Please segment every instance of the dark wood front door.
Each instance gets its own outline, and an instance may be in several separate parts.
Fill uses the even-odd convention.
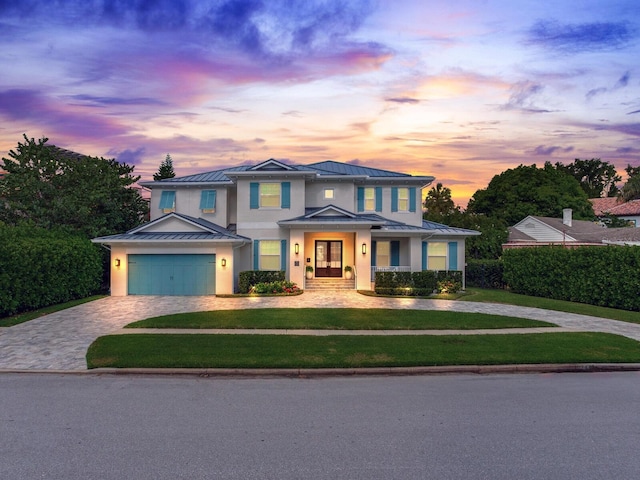
[[[316,277],[342,277],[342,241],[337,241],[317,240],[315,244],[315,267]]]

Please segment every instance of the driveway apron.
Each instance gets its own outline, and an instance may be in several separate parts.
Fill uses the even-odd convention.
[[[264,308],[372,308],[432,310],[485,313],[527,318],[549,322],[570,330],[614,333],[640,341],[640,325],[588,316],[517,306],[483,303],[405,298],[385,298],[365,296],[353,291],[306,292],[296,297],[268,297],[220,298],[212,296],[191,297],[143,296],[108,297],[64,310],[12,327],[0,328],[0,370],[86,370],[86,351],[90,344],[100,336],[117,333],[128,323],[155,316],[195,311]]]

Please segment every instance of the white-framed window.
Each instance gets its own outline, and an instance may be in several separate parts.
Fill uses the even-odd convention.
[[[390,241],[376,241],[376,266],[381,267],[387,267],[391,265],[391,252]]]
[[[281,183],[260,183],[259,189],[260,207],[275,208],[279,208],[281,205]]]
[[[375,187],[364,187],[364,211],[375,211],[376,203],[376,192]]]
[[[281,254],[281,240],[261,240],[259,244],[259,266],[260,270],[280,270],[281,266],[280,254]]]
[[[427,270],[447,270],[446,266],[447,250],[447,243],[443,242],[429,242],[427,248]]]
[[[335,198],[335,192],[334,188],[325,188],[324,191],[324,199],[330,199],[330,200]]]
[[[409,212],[409,188],[403,187],[397,188],[398,196],[398,212]]]

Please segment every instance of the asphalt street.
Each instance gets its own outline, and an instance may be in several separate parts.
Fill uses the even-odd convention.
[[[320,378],[311,379],[209,378],[188,377],[37,374],[0,374],[0,479],[105,479],[134,478],[138,480],[187,479],[528,479],[636,479],[640,468],[637,446],[640,439],[640,373],[613,373]]]

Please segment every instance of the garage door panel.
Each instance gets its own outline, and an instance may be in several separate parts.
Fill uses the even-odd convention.
[[[132,295],[210,295],[215,294],[215,255],[211,254],[159,255],[145,254],[128,255],[129,272],[128,277],[128,293]]]

